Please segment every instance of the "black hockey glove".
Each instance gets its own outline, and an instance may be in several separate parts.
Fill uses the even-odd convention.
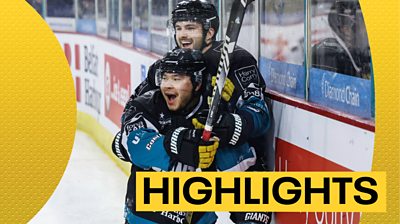
[[[121,142],[122,140],[122,136],[121,132],[118,132],[114,138],[113,142],[112,143],[112,150],[115,155],[122,160],[128,162],[130,162],[130,158],[128,154],[127,149],[123,146]]]
[[[216,137],[220,138],[220,146],[222,147],[240,145],[246,142],[248,139],[252,129],[248,123],[249,118],[244,114],[239,114],[229,113],[225,112],[220,114],[217,119],[213,127],[212,131]],[[195,128],[204,128],[204,124],[207,117],[207,113],[201,112],[196,117],[192,119],[192,123]]]
[[[208,168],[212,163],[218,147],[219,143],[218,138],[212,138],[208,141],[203,141],[201,138],[203,130],[197,129],[189,129],[180,127],[167,133],[164,140],[164,146],[168,154],[174,159],[187,165],[200,168]]]

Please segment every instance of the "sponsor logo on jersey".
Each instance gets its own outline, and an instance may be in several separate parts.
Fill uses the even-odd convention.
[[[245,217],[245,221],[256,221],[264,223],[268,223],[268,222],[270,218],[268,215],[269,214],[264,213],[253,212],[249,213],[246,213]]]
[[[155,135],[157,136],[154,136],[146,146],[147,151],[148,150],[151,150],[151,148],[158,138],[159,140],[159,138],[163,136],[159,134]]]
[[[251,96],[255,96],[255,97],[263,99],[263,95],[260,89],[261,88],[252,87],[248,87],[250,88],[246,88],[243,93],[243,99],[246,100],[250,98]]]
[[[143,113],[141,112],[142,113],[138,113],[132,118],[130,120],[127,124],[125,124],[124,128],[126,135],[128,135],[133,131],[135,131],[139,129],[146,128],[147,128],[146,123],[143,117]]]
[[[237,79],[242,89],[245,89],[250,83],[254,83],[259,84],[259,78],[256,66],[255,65],[251,65],[251,66],[244,67],[236,70],[234,72],[235,76]]]
[[[182,224],[185,222],[183,222],[185,218],[186,214],[185,212],[173,212],[163,211],[165,212],[161,212],[161,216],[162,215],[172,220],[176,223],[178,223]]]

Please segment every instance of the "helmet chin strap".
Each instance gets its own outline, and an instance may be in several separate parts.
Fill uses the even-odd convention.
[[[176,36],[176,31],[174,34],[174,38],[176,46],[179,47],[179,46]]]
[[[204,29],[202,37],[202,42],[201,49],[198,49],[203,52],[203,49],[207,47],[208,46],[206,42],[206,40],[207,32],[204,28],[203,31]]]

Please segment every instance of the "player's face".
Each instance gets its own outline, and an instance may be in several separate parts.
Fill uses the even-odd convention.
[[[175,27],[176,39],[179,47],[182,48],[187,48],[199,50],[201,49],[203,41],[203,28],[201,24],[197,22],[189,21],[178,21],[180,22],[176,22]]]
[[[177,111],[184,108],[190,101],[192,99],[193,87],[190,76],[174,73],[164,73],[162,77],[160,88],[163,96],[165,100],[170,111]]]

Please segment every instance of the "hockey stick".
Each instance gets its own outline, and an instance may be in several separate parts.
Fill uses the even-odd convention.
[[[230,65],[230,61],[229,56],[233,51],[236,45],[240,30],[244,17],[244,15],[248,5],[249,5],[255,0],[235,0],[232,5],[227,29],[223,46],[221,50],[221,56],[217,73],[216,80],[216,84],[213,89],[213,94],[211,104],[205,125],[202,137],[203,140],[207,141],[210,139],[214,121],[217,114],[223,88],[225,84],[226,77],[229,72]]]
[[[211,104],[205,125],[202,137],[203,140],[207,141],[210,139],[213,126],[214,118],[216,117],[218,110],[218,106],[220,101],[223,88],[225,84],[226,77],[229,72],[230,63],[229,60],[229,56],[233,51],[236,45],[240,30],[244,17],[245,12],[248,5],[252,3],[255,0],[234,0],[232,5],[224,42],[223,46],[221,50],[221,56],[217,73],[216,80],[216,84],[213,89],[213,94]],[[193,212],[187,212],[186,218],[189,224],[190,224],[192,220]]]

